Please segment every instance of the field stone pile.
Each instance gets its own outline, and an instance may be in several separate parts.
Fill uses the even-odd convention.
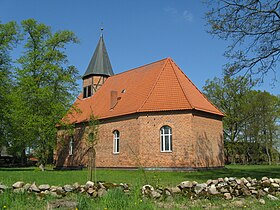
[[[280,179],[264,177],[260,180],[249,178],[240,178],[226,177],[224,178],[220,178],[213,180],[209,180],[204,183],[198,183],[194,181],[184,181],[175,187],[154,187],[150,185],[144,185],[142,188],[142,196],[154,199],[162,199],[171,198],[177,194],[188,197],[192,199],[199,198],[208,198],[214,196],[222,197],[227,200],[237,197],[243,197],[252,196],[260,199],[265,196],[272,200],[279,200],[280,196]],[[99,182],[95,183],[88,180],[84,186],[77,183],[64,185],[63,187],[59,186],[51,186],[47,184],[37,185],[34,183],[32,184],[19,181],[9,187],[0,183],[0,194],[6,190],[11,190],[16,193],[29,192],[29,193],[33,192],[42,197],[46,195],[51,195],[57,197],[62,197],[70,193],[82,193],[92,197],[101,197],[106,194],[109,189],[120,188],[124,193],[130,193],[130,188],[128,184],[119,184]]]
[[[29,183],[25,183],[21,181],[17,181],[19,182],[14,183],[11,188],[5,185],[0,184],[0,193],[1,193],[6,190],[11,190],[15,193],[21,193],[25,192],[32,193],[37,193],[38,196],[43,197],[46,195],[51,195],[57,197],[62,197],[66,195],[68,193],[83,193],[93,197],[101,197],[106,194],[109,189],[117,188],[121,189],[124,193],[128,193],[129,192],[129,188],[128,184],[103,183],[101,182],[96,183],[89,181],[84,185],[80,185],[79,183],[75,183],[71,185],[69,184],[64,185],[63,187],[59,186],[51,186],[48,184],[36,185],[35,183],[31,184]]]
[[[245,178],[244,177],[239,179],[231,177],[227,177],[223,178],[219,178],[214,180],[209,180],[204,183],[198,183],[194,181],[184,181],[175,187],[163,188],[155,188],[150,185],[144,185],[142,188],[142,192],[143,196],[149,197],[155,199],[163,199],[177,194],[181,194],[186,196],[192,199],[197,198],[208,198],[213,196],[217,196],[222,197],[227,200],[232,199],[235,197],[242,197],[253,196],[259,199],[265,196],[272,200],[278,200],[280,196],[280,179],[275,179],[264,177],[260,180],[249,178],[251,177]]]

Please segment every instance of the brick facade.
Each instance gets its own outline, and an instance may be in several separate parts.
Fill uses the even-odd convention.
[[[99,136],[98,143],[96,147],[96,166],[100,167],[135,168],[133,167],[156,168],[189,168],[212,167],[218,167],[223,166],[223,136],[222,117],[212,114],[201,112],[194,112],[190,110],[188,111],[179,111],[159,112],[139,113],[102,120],[99,129]],[[62,129],[58,131],[58,140],[57,149],[55,157],[57,166],[68,166],[87,165],[88,161],[88,156],[86,142],[88,134],[86,125],[77,124],[74,133],[73,155],[69,155],[69,135]],[[172,152],[161,152],[160,147],[160,127],[167,125],[172,128]],[[120,133],[120,151],[117,155],[113,153],[113,131],[117,129]]]

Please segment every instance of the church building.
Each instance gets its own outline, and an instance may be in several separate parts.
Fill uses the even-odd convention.
[[[89,153],[88,144],[91,116],[95,116],[99,122],[97,143],[95,147],[96,154],[95,163],[97,168],[121,168],[128,169],[140,167],[149,170],[190,170],[202,168],[216,168],[224,166],[223,127],[222,123],[223,113],[214,106],[197,88],[171,58],[167,58],[132,69],[115,75],[110,62],[105,45],[102,34],[83,78],[83,88],[69,112],[63,119],[68,125],[72,125],[72,132],[67,132],[66,126],[59,126],[57,134],[58,138],[55,159],[57,167],[64,167],[89,166]]]

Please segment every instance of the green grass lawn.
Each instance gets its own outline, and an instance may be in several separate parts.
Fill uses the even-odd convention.
[[[107,195],[101,198],[96,199],[92,199],[87,196],[78,194],[71,194],[61,199],[66,199],[77,202],[77,208],[85,210],[98,209],[104,210],[115,209],[141,209],[145,210],[174,209],[219,209],[223,210],[230,209],[280,209],[280,201],[272,201],[265,197],[265,205],[259,203],[257,199],[253,197],[249,197],[245,199],[241,198],[236,198],[233,200],[225,200],[220,198],[216,198],[192,200],[186,197],[180,196],[176,196],[170,201],[155,201],[148,199],[146,200],[141,197],[139,190],[142,184],[148,183],[153,185],[174,186],[185,180],[191,180],[199,182],[204,182],[209,179],[215,179],[219,177],[235,177],[239,178],[248,176],[259,179],[264,176],[275,178],[280,178],[280,166],[276,166],[256,165],[252,166],[230,165],[222,169],[216,170],[189,172],[176,172],[148,171],[136,170],[132,171],[124,170],[97,170],[96,173],[97,180],[102,181],[120,183],[128,183],[135,186],[134,187],[130,196],[125,195],[121,192],[115,191],[109,191]],[[37,168],[32,167],[28,168],[0,168],[0,183],[10,186],[15,182],[20,180],[26,182],[39,184],[62,185],[77,182],[81,184],[85,183],[88,179],[88,170],[74,171],[55,171],[48,167],[46,171],[42,172]],[[40,209],[46,209],[47,203],[52,201],[56,201],[57,198],[47,196],[47,197],[39,199],[35,194],[22,193],[16,195],[8,191],[0,194],[0,209],[17,209],[21,210]],[[242,206],[236,206],[236,201],[242,202]]]
[[[188,180],[200,182],[204,182],[209,179],[215,179],[221,177],[235,177],[239,178],[244,177],[249,177],[259,179],[264,176],[275,178],[280,178],[280,165],[276,166],[258,165],[227,165],[224,169],[203,171],[187,172],[177,172],[155,171],[131,170],[106,170],[100,169],[96,171],[96,181],[102,181],[120,183],[138,184],[139,185],[148,183],[151,184],[160,184],[166,186],[174,186],[183,181]],[[42,172],[37,168],[31,167],[29,168],[0,168],[0,183],[10,185],[17,181],[22,181],[31,183],[35,182],[38,184],[42,184],[46,183],[52,185],[57,185],[70,184],[77,182],[81,184],[86,183],[89,173],[87,169],[75,171],[55,171],[48,167],[46,171]]]

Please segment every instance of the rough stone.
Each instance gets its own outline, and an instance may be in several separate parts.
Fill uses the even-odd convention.
[[[266,188],[262,189],[267,193],[269,192],[269,188],[268,187]]]
[[[222,178],[218,178],[218,182],[221,183],[219,182],[224,182],[224,179]]]
[[[8,186],[1,184],[0,185],[0,190],[5,190],[9,188]]]
[[[182,189],[187,188],[189,188],[193,187],[193,183],[190,181],[184,181],[180,183],[179,187]]]
[[[262,186],[267,187],[271,186],[270,185],[270,181],[268,179],[263,181],[262,182]]]
[[[217,185],[218,184],[218,180],[212,180],[212,184]]]
[[[30,187],[31,191],[36,192],[40,192],[40,189],[36,186],[35,181]]]
[[[206,182],[207,186],[211,185],[212,184],[212,180],[207,180]]]
[[[237,179],[233,177],[229,177],[229,181],[231,182],[236,180]]]
[[[251,193],[254,194],[258,194],[258,191],[254,190],[251,190]]]
[[[65,192],[63,188],[61,187],[57,187],[56,192],[58,195],[64,196],[65,194]]]
[[[229,193],[229,190],[226,188],[222,187],[219,191],[222,193]]]
[[[229,180],[228,176],[227,178],[226,176],[224,179],[225,182],[228,182]]]
[[[13,188],[22,188],[24,186],[24,182],[20,181],[17,182],[12,185]]]
[[[149,192],[154,191],[154,187],[150,185],[144,185],[142,188],[142,193],[143,195],[147,195]]]
[[[261,181],[269,180],[268,179],[268,177],[262,177]]]
[[[72,192],[74,189],[73,185],[64,185],[64,187],[63,187],[66,193],[67,192]]]
[[[259,198],[262,197],[266,195],[265,191],[264,191],[260,189],[259,191],[258,189],[257,195]]]
[[[176,194],[181,193],[181,189],[178,187],[171,187],[167,189],[173,194]]]
[[[207,185],[208,184],[204,183],[202,184],[198,184],[194,187],[194,191],[197,195],[198,194],[205,189],[206,189]]]
[[[268,199],[273,200],[278,200],[280,199],[272,195],[268,194],[267,197]]]
[[[73,185],[74,189],[77,190],[80,188],[80,184],[77,182],[76,181]]]
[[[47,184],[43,184],[38,186],[39,190],[43,191],[44,190],[49,190],[50,189],[50,185]]]
[[[89,188],[94,186],[94,182],[90,181],[87,181],[86,183],[86,187],[88,187]]]
[[[271,186],[275,188],[279,188],[280,186],[279,184],[275,183],[271,183]]]
[[[214,195],[219,194],[219,193],[216,188],[215,185],[212,184],[207,190],[210,195]]]
[[[57,188],[57,186],[51,186],[49,190],[52,192],[56,192]]]
[[[224,198],[227,200],[232,199],[232,197],[230,193],[224,193]]]
[[[223,187],[229,185],[225,182],[222,182],[218,183],[217,187]]]
[[[29,183],[26,184],[22,187],[27,191],[29,191],[31,186],[31,184]]]
[[[252,186],[250,182],[246,183],[246,186],[249,188]]]
[[[276,178],[274,180],[275,183],[280,184],[280,179]]]
[[[87,192],[90,196],[91,195],[95,192],[95,188],[94,190],[91,186],[90,188],[88,188]]]
[[[251,195],[251,193],[249,189],[247,188],[242,188],[241,190],[244,195],[247,196]]]
[[[161,197],[161,194],[157,191],[151,191],[151,194],[152,198],[157,199]]]
[[[260,199],[258,200],[260,204],[265,205],[265,200],[264,199]]]
[[[246,178],[242,177],[240,180],[245,184],[249,183],[249,182]]]
[[[249,181],[247,182],[251,182],[252,180],[252,178],[250,177],[245,178]]]

